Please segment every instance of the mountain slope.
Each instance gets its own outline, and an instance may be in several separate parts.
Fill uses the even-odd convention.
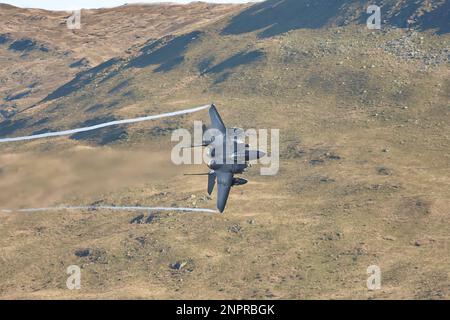
[[[141,44],[151,38],[155,39],[165,35],[185,32],[193,28],[203,26],[223,18],[245,7],[241,5],[216,5],[196,2],[188,5],[161,4],[157,5],[129,5],[109,9],[81,10],[81,29],[68,30],[66,26],[66,19],[72,14],[68,12],[54,12],[37,9],[24,9],[3,5],[0,9],[0,75],[2,83],[0,93],[4,98],[0,105],[0,117],[7,117],[41,100],[51,91],[72,78],[79,72],[95,66],[115,57],[130,54],[134,51],[133,46]]]
[[[0,296],[6,298],[63,298],[300,299],[323,298],[380,299],[448,299],[450,295],[448,274],[450,237],[448,232],[450,120],[450,34],[390,28],[375,32],[358,23],[337,27],[327,21],[340,20],[333,5],[330,12],[307,11],[322,22],[313,28],[294,25],[281,14],[297,10],[294,2],[284,1],[272,10],[265,25],[274,25],[271,31],[262,37],[260,24],[253,25],[252,15],[267,14],[259,10],[275,4],[271,0],[205,26],[196,26],[179,33],[141,39],[140,44],[130,43],[129,53],[111,57],[91,66],[81,67],[65,80],[41,92],[38,98],[23,104],[23,110],[0,122],[0,137],[66,129],[119,119],[171,111],[214,101],[227,126],[280,129],[280,170],[277,176],[261,176],[256,165],[247,174],[249,185],[233,189],[225,215],[161,212],[138,214],[105,210],[19,214],[0,212]],[[185,177],[184,172],[203,172],[206,168],[171,165],[171,132],[178,128],[192,129],[193,120],[207,120],[207,112],[142,124],[115,127],[86,134],[0,146],[0,209],[68,205],[116,205],[202,207],[214,208],[215,196],[207,198],[204,177]],[[66,267],[74,264],[82,267],[82,290],[75,292],[66,289]],[[367,291],[367,267],[378,264],[382,272],[382,290]],[[228,27],[252,10],[247,22],[253,27],[233,33]],[[411,2],[396,2],[407,9]],[[177,263],[184,266],[179,270],[170,267]],[[27,77],[25,70],[15,78]],[[129,223],[141,220],[149,223]]]
[[[259,36],[268,37],[283,33],[290,30],[302,28],[319,28],[327,26],[342,26],[354,23],[365,24],[367,19],[371,15],[366,13],[366,9],[369,4],[381,6],[382,10],[382,18],[384,27],[417,28],[421,30],[434,29],[439,33],[450,33],[450,2],[445,0],[424,1],[386,0],[375,1],[339,0],[332,1],[320,0],[269,0],[253,6],[236,15],[224,30],[224,34],[237,34],[259,30]]]

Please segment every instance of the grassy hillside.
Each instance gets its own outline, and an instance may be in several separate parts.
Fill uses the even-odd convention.
[[[450,5],[448,1],[442,0],[417,1],[395,0],[360,1],[356,0],[336,0],[332,1],[320,0],[268,0],[250,7],[234,17],[222,32],[226,34],[239,34],[259,30],[259,37],[269,37],[283,33],[293,29],[307,28],[314,29],[330,26],[343,26],[353,24],[365,24],[369,16],[366,12],[368,5],[377,5],[381,8],[383,24],[393,27],[406,28],[414,28],[422,30],[432,29],[441,34],[450,32],[449,18],[450,10]]]
[[[184,33],[191,28],[204,26],[221,19],[246,6],[240,5],[217,5],[197,2],[187,5],[161,4],[157,5],[128,5],[109,9],[81,10],[81,28],[70,30],[66,27],[66,20],[73,13],[61,11],[55,12],[37,9],[22,9],[6,5],[0,5],[0,74],[2,81],[0,93],[3,98],[0,102],[0,119],[7,117],[41,100],[47,94],[74,77],[77,73],[93,67],[117,56],[130,55],[136,46],[150,39],[155,39],[170,34]]]
[[[0,137],[72,128],[81,125],[180,109],[214,101],[227,125],[248,128],[280,128],[280,172],[276,177],[260,177],[257,166],[248,173],[249,185],[233,190],[225,215],[156,212],[151,223],[129,224],[137,213],[99,211],[22,214],[0,213],[0,296],[7,298],[25,297],[48,298],[276,298],[449,299],[449,202],[450,94],[449,36],[439,28],[400,29],[388,24],[380,31],[367,30],[361,23],[327,23],[339,20],[343,9],[326,13],[326,22],[311,27],[301,24],[275,25],[263,31],[257,19],[277,1],[267,1],[203,27],[195,25],[180,32],[159,37],[151,35],[139,44],[130,44],[130,53],[109,57],[91,68],[86,67],[56,87],[45,91],[22,111],[0,122]],[[204,177],[184,177],[183,172],[201,172],[205,167],[176,167],[170,163],[170,132],[178,127],[192,128],[193,119],[207,119],[206,112],[183,117],[98,131],[91,134],[14,144],[0,145],[0,208],[38,207],[62,204],[82,205],[89,204],[119,205],[213,207],[216,199],[207,198]],[[73,263],[82,266],[82,289],[74,293],[65,288],[65,268]],[[375,264],[382,268],[382,290],[373,292],[366,289],[367,267]],[[269,11],[272,18],[284,21],[279,12],[296,11],[298,2],[305,6],[307,1],[285,1]],[[246,14],[257,20],[244,19],[248,24],[244,30],[236,27]],[[175,262],[187,262],[181,270],[170,268]],[[398,12],[413,5],[398,1]],[[321,18],[312,7],[307,15]],[[432,2],[438,11],[440,2]]]

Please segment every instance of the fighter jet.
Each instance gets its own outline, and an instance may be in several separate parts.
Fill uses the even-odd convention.
[[[236,174],[244,174],[249,166],[249,161],[256,160],[265,156],[264,152],[256,150],[249,150],[249,145],[245,143],[245,138],[243,129],[237,128],[226,128],[214,104],[213,103],[209,109],[209,114],[211,122],[210,128],[203,127],[204,135],[202,147],[206,147],[209,160],[208,165],[210,172],[203,175],[208,175],[207,193],[211,196],[217,179],[217,209],[222,213],[224,212],[230,191],[233,186],[245,185],[248,181],[242,178],[233,177]]]

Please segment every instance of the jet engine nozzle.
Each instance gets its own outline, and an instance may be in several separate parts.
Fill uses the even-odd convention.
[[[249,182],[245,179],[239,178],[233,178],[233,180],[232,185],[234,186],[238,186],[247,184]]]

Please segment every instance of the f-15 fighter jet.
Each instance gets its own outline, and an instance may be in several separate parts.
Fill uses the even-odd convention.
[[[245,139],[243,130],[239,128],[226,128],[214,104],[212,104],[209,110],[211,122],[210,128],[203,127],[204,135],[202,146],[207,147],[207,154],[210,159],[208,165],[210,172],[204,175],[208,175],[208,182],[207,191],[210,196],[213,191],[217,179],[218,192],[217,197],[217,209],[222,213],[224,212],[231,188],[232,187],[246,184],[248,181],[241,178],[234,177],[235,174],[241,174],[245,172],[249,166],[249,161],[256,160],[265,156],[264,152],[256,150],[249,150],[249,145],[245,143]]]

